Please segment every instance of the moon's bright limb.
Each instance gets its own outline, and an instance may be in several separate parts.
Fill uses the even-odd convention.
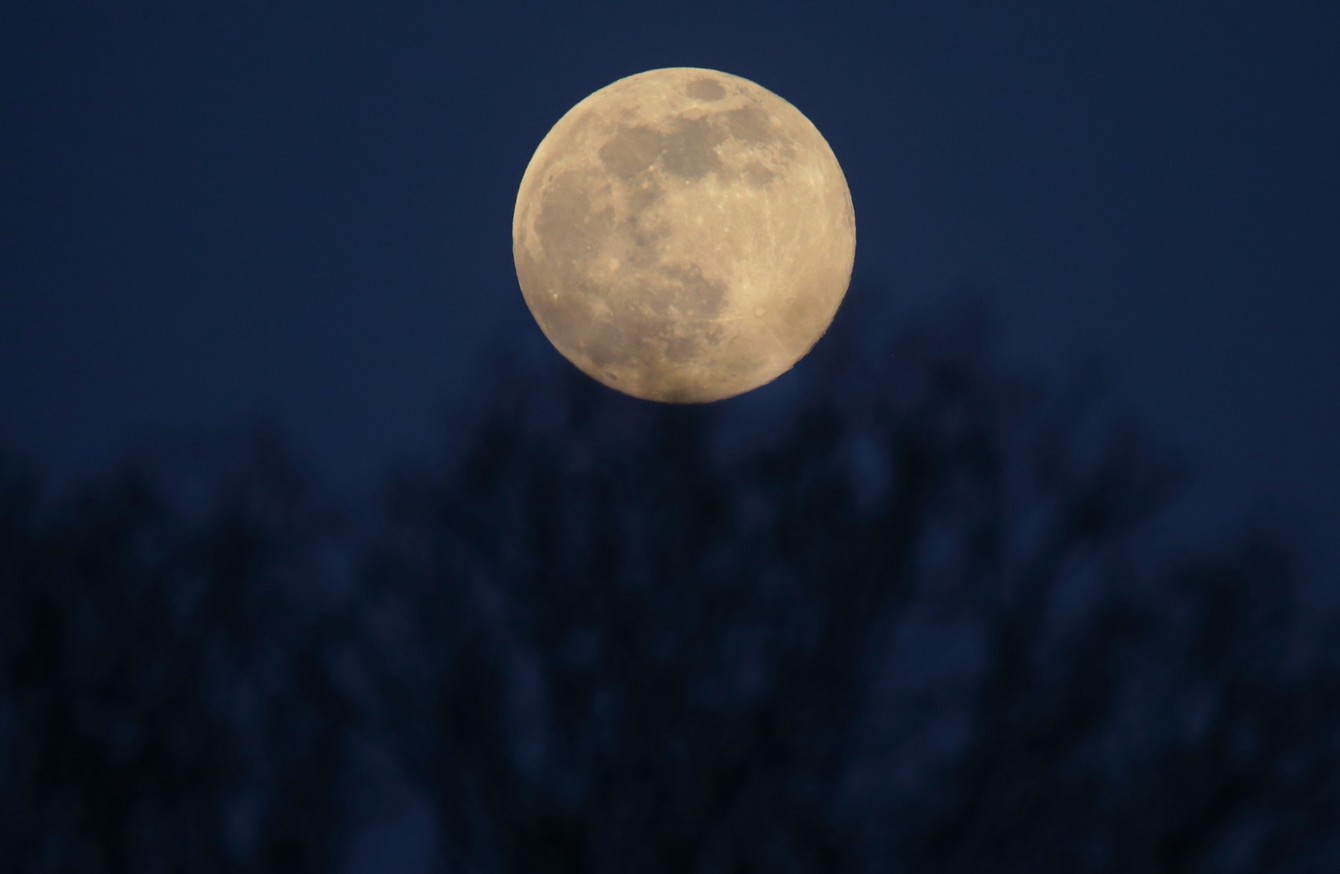
[[[513,252],[522,294],[545,335],[566,358],[597,381],[636,397],[664,402],[706,402],[734,396],[772,381],[803,357],[827,329],[849,285],[855,246],[854,213],[846,181],[832,150],[813,124],[788,102],[751,81],[710,69],[657,69],[622,79],[588,96],[563,116],[539,145],[522,179],[513,218]]]

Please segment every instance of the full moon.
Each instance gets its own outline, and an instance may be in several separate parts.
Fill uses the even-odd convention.
[[[790,103],[749,80],[705,68],[657,69],[624,78],[588,96],[565,114],[540,143],[522,178],[513,218],[513,254],[522,295],[544,334],[562,355],[597,382],[641,399],[677,403],[709,402],[731,397],[764,385],[790,369],[822,337],[847,291],[855,252],[855,221],[849,189],[832,149],[812,123]]]

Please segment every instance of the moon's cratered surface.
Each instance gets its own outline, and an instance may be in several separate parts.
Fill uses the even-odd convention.
[[[827,329],[849,285],[855,246],[854,213],[847,184],[832,150],[814,125],[791,104],[751,81],[705,68],[656,69],[622,79],[588,96],[564,115],[541,142],[523,176],[513,217],[513,251],[521,292],[543,332],[562,355],[595,380],[636,397],[664,402],[705,402],[731,397],[772,381],[805,355]]]

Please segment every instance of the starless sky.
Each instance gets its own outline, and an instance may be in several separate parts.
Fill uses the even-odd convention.
[[[752,79],[790,100],[822,130],[845,169],[856,206],[858,242],[851,308],[887,297],[886,318],[933,308],[966,284],[980,290],[1004,319],[1007,348],[1053,372],[1091,353],[1110,364],[1120,394],[1202,474],[1194,512],[1218,522],[1249,506],[1284,508],[1315,547],[1340,530],[1340,301],[1340,3],[983,2],[510,4],[434,2],[20,2],[0,10],[0,429],[60,477],[101,467],[143,433],[203,432],[273,417],[334,480],[355,489],[370,485],[388,457],[429,447],[463,388],[479,380],[498,337],[544,344],[515,286],[509,225],[517,185],[534,147],[563,112],[592,91],[624,75],[661,66],[710,66]]]

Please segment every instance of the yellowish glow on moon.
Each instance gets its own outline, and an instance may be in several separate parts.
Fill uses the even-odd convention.
[[[832,150],[814,125],[791,104],[749,80],[703,68],[657,69],[619,80],[587,97],[565,114],[541,142],[522,177],[513,218],[513,253],[523,297],[545,335],[563,356],[600,383],[639,398],[667,402],[706,402],[731,397],[766,384],[791,368],[823,335],[848,289],[855,249],[854,215],[848,186]]]

